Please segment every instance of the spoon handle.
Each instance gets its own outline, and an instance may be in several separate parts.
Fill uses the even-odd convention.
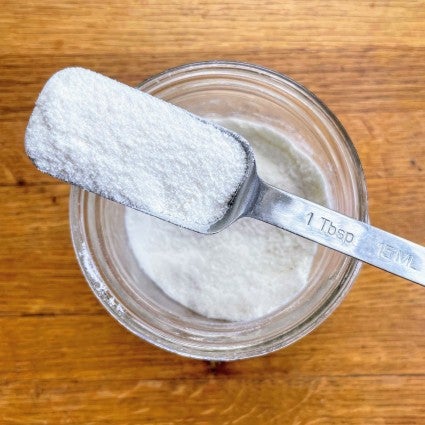
[[[425,248],[421,246],[359,221],[278,189],[260,181],[258,196],[252,208],[247,215],[276,226],[311,240],[414,282],[425,286]]]

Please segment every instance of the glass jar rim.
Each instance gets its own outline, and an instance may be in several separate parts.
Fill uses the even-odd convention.
[[[84,201],[81,189],[73,187],[71,191],[70,202],[70,211],[71,233],[75,251],[81,268],[89,284],[96,296],[112,316],[133,333],[158,346],[167,350],[193,358],[217,360],[230,360],[257,356],[271,352],[288,345],[306,335],[314,329],[330,315],[339,304],[349,290],[362,264],[354,260],[350,262],[349,266],[335,296],[330,297],[330,301],[314,312],[314,317],[310,317],[310,323],[306,323],[292,339],[284,340],[277,338],[259,346],[252,345],[236,356],[233,352],[200,350],[194,350],[179,346],[176,342],[155,334],[148,329],[142,332],[134,327],[134,323],[122,314],[125,309],[116,300],[98,273],[94,279],[94,270],[96,266],[92,260],[90,254],[84,254],[84,232],[80,218],[81,213],[86,213],[84,206],[79,203]],[[367,192],[362,167],[356,150],[343,126],[325,104],[310,91],[297,82],[284,75],[260,66],[242,62],[226,61],[207,61],[187,64],[169,69],[147,79],[138,85],[137,88],[147,90],[162,84],[169,83],[180,76],[189,77],[188,73],[205,73],[212,77],[211,72],[227,71],[233,73],[238,72],[265,78],[267,82],[279,85],[283,83],[291,86],[302,94],[322,111],[330,122],[336,127],[349,152],[358,174],[359,210],[359,219],[368,221],[367,202]]]

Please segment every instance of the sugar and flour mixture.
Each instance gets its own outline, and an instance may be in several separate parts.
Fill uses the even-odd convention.
[[[127,209],[125,220],[130,245],[141,268],[164,292],[176,301],[198,313],[207,317],[236,321],[255,319],[269,313],[294,299],[306,285],[317,245],[311,242],[270,225],[247,218],[242,219],[220,233],[212,235],[203,235],[184,229],[131,209]],[[245,137],[253,145],[259,175],[268,183],[323,205],[327,203],[324,182],[319,170],[313,162],[281,135],[269,128],[252,123],[229,119],[218,123]]]

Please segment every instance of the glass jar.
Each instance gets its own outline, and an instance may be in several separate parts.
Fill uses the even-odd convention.
[[[70,197],[70,223],[74,248],[82,270],[92,290],[110,314],[128,329],[140,337],[169,351],[193,358],[216,360],[234,360],[262,355],[292,344],[318,326],[332,313],[349,291],[359,271],[361,262],[323,247],[317,249],[307,286],[292,302],[269,315],[255,320],[242,322],[229,322],[202,317],[167,297],[140,268],[128,244],[124,221],[125,207],[73,186]],[[232,117],[265,124],[293,140],[297,147],[315,162],[323,175],[329,196],[329,207],[359,220],[368,221],[367,194],[364,176],[357,153],[342,125],[323,103],[304,87],[285,76],[258,66],[243,63],[219,61],[189,64],[168,70],[145,81],[138,88],[206,118],[221,119]]]

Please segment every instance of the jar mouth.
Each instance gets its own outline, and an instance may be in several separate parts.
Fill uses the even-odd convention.
[[[294,323],[289,331],[280,332],[276,318],[279,312],[248,322],[199,322],[196,332],[190,328],[190,319],[177,322],[152,303],[146,302],[142,313],[136,300],[128,299],[128,293],[122,292],[120,286],[125,285],[125,276],[132,272],[115,268],[113,256],[108,257],[107,251],[108,241],[104,239],[105,208],[103,200],[76,187],[72,187],[70,198],[70,222],[73,245],[81,268],[92,290],[108,312],[125,327],[140,337],[166,350],[192,358],[216,360],[234,360],[262,355],[290,345],[314,329],[330,315],[349,291],[360,269],[361,262],[347,257],[340,263],[344,266],[329,277],[335,281],[327,297],[313,312],[298,323]],[[207,82],[203,86],[203,79],[215,79],[230,89],[235,81],[255,81],[259,90],[265,93],[269,90],[283,93],[286,88],[298,93],[302,101],[321,112],[320,119],[332,126],[332,130],[345,150],[344,153],[350,161],[348,173],[355,185],[356,207],[351,213],[359,220],[368,221],[366,184],[358,154],[343,126],[323,102],[303,86],[286,76],[259,66],[240,62],[220,61],[191,63],[167,70],[144,81],[137,88],[160,97],[166,92],[170,98],[177,96],[183,84],[191,88],[188,93],[209,89]],[[254,336],[267,327],[274,327],[266,339],[259,339]],[[217,342],[218,335],[222,342]]]

